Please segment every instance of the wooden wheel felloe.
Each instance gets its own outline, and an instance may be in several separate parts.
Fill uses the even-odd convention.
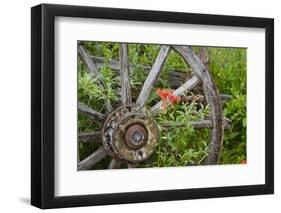
[[[130,66],[128,58],[128,44],[122,42],[119,49],[119,55],[121,87],[121,107],[114,108],[108,100],[104,101],[108,113],[103,114],[89,107],[82,103],[78,103],[78,110],[96,122],[102,125],[102,129],[89,133],[79,133],[79,142],[93,141],[101,145],[99,148],[89,156],[78,163],[78,170],[89,169],[104,158],[109,155],[112,159],[108,166],[109,169],[120,168],[122,164],[126,164],[130,168],[135,167],[135,163],[144,161],[150,157],[154,152],[160,137],[160,132],[155,119],[159,114],[161,110],[161,101],[150,108],[146,106],[149,97],[171,49],[177,52],[191,68],[194,75],[183,84],[173,91],[173,95],[181,96],[201,84],[206,101],[209,106],[209,117],[207,120],[191,121],[190,124],[196,128],[209,128],[211,133],[210,138],[208,156],[204,159],[205,164],[215,164],[218,162],[223,140],[224,122],[219,93],[209,71],[203,63],[189,46],[162,45],[156,58],[137,98],[135,103],[132,102],[129,74],[129,70]],[[91,57],[83,46],[79,43],[78,48],[79,56],[92,76],[98,79],[98,83],[106,89],[106,85]],[[162,124],[166,129],[170,124]],[[176,124],[179,128],[185,124]]]

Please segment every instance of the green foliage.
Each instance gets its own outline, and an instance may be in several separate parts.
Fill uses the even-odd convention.
[[[221,94],[230,94],[232,98],[223,105],[224,111],[224,115],[232,121],[230,130],[226,130],[224,136],[224,148],[221,155],[220,164],[227,164],[240,163],[241,160],[246,160],[246,50],[245,48],[218,48],[208,47],[207,49],[210,59],[209,67],[218,89]],[[190,121],[207,119],[209,111],[207,106],[193,102],[181,102],[175,105],[170,106],[155,119],[159,125],[167,123],[171,124],[171,128],[161,128],[161,139],[153,156],[145,162],[138,164],[138,167],[155,167],[174,166],[197,165],[201,164],[208,153],[209,133],[209,129],[195,129],[190,125]],[[114,70],[110,69],[109,62],[112,60],[119,60],[119,43],[95,42],[83,42],[84,47],[93,55],[99,57],[104,57],[105,63],[98,69],[102,76],[99,79],[88,74],[82,62],[78,60],[78,97],[80,101],[97,110],[104,113],[106,112],[105,101],[109,101],[114,106],[118,106],[120,99],[118,92],[120,89],[120,78],[118,73]],[[135,101],[148,74],[148,70],[153,65],[161,45],[139,44],[129,44],[130,80],[133,101]],[[156,88],[171,89],[168,79],[171,70],[176,70],[183,73],[190,74],[192,70],[175,51],[171,50],[157,81],[155,87],[150,95],[147,106],[149,107],[161,100],[155,92]],[[78,129],[82,132],[88,132],[97,130],[102,127],[85,116],[79,114],[78,119]],[[81,143],[79,146],[79,157],[82,159],[88,156],[100,146],[93,143]],[[108,158],[100,162],[94,169],[101,169],[107,167],[109,160]],[[175,125],[179,122],[185,123],[184,127],[179,128]],[[99,80],[105,81],[106,88],[100,85]],[[200,47],[192,47],[197,53]]]
[[[214,78],[220,93],[229,94],[231,95],[231,99],[224,104],[224,115],[232,121],[230,130],[225,131],[224,138],[224,149],[222,154],[220,163],[227,164],[240,163],[241,160],[246,160],[246,56],[247,50],[244,48],[208,48],[209,53],[211,61],[210,66],[210,70]]]
[[[156,160],[153,165],[159,167],[172,166],[196,165],[201,163],[208,153],[208,138],[209,134],[207,129],[196,130],[190,125],[190,121],[195,120],[202,120],[208,116],[209,111],[207,105],[206,107],[201,104],[197,105],[194,101],[191,104],[183,103],[178,104],[174,106],[169,107],[167,111],[162,112],[157,119],[158,124],[163,124],[168,123],[172,125],[172,127],[168,129],[162,129],[161,134],[161,139],[158,146],[156,153]],[[177,127],[178,122],[185,124],[182,128]]]
[[[236,92],[239,92],[246,95],[246,52],[247,52],[246,48],[207,48],[210,55],[210,70],[215,80],[217,86],[220,92],[221,93],[232,94]]]
[[[232,122],[231,129],[225,132],[224,143],[224,150],[221,159],[221,163],[225,164],[228,163],[238,163],[246,159],[246,95],[238,92],[233,93],[233,99],[229,101],[226,105],[224,112],[226,117],[230,118]]]

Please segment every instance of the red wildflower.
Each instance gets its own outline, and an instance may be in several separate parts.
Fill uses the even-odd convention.
[[[171,95],[168,97],[170,102],[171,102],[172,105],[176,104],[180,101],[181,97],[175,95]]]
[[[177,103],[178,103],[178,100],[179,102],[181,98],[179,96],[173,95],[173,91],[169,90],[163,90],[159,88],[157,88],[156,93],[158,94],[162,101],[162,106],[161,106],[163,110],[166,110],[167,104],[167,103],[171,103],[173,105]]]
[[[162,90],[159,88],[157,88],[156,93],[158,94],[161,99],[167,99],[171,94],[172,96],[172,91],[166,90]]]
[[[246,160],[242,160],[241,159],[240,164],[246,164]]]

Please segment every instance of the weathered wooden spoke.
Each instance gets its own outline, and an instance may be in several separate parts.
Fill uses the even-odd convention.
[[[162,122],[161,127],[165,129],[175,128],[179,128],[188,126],[192,126],[196,129],[205,128],[212,128],[213,126],[212,121],[210,120],[202,120],[200,121],[191,121],[187,123],[177,122],[171,122],[163,123]]]
[[[93,77],[97,78],[99,83],[106,89],[107,89],[107,86],[103,79],[102,75],[98,72],[98,70],[95,65],[89,54],[83,46],[79,45],[78,46],[78,53],[81,59],[86,66],[88,71]],[[112,111],[112,107],[109,101],[107,100],[105,100],[105,104],[108,110],[108,111]]]
[[[121,167],[122,161],[117,159],[115,159],[113,158],[110,162],[108,166],[108,169],[117,169]]]
[[[78,141],[81,143],[85,143],[94,142],[100,144],[102,143],[102,135],[101,131],[97,131],[95,132],[83,133],[79,133],[78,136]]]
[[[191,90],[200,83],[200,79],[196,76],[194,76],[185,83],[180,87],[176,89],[173,93],[173,95],[180,96],[184,95],[186,92]],[[155,116],[159,114],[161,110],[162,101],[160,101],[151,108],[151,112],[153,116]]]
[[[156,59],[148,76],[145,81],[141,91],[136,102],[136,104],[142,107],[145,105],[153,88],[154,84],[156,81],[158,76],[169,53],[170,47],[168,46],[161,46],[160,50]]]
[[[79,162],[78,166],[78,170],[85,170],[89,169],[97,163],[107,156],[107,151],[103,148],[105,147],[101,147],[89,156],[80,162]]]
[[[78,51],[80,58],[86,66],[87,69],[89,73],[90,74],[94,77],[98,79],[99,83],[103,85],[106,89],[106,85],[102,78],[101,74],[98,71],[98,70],[95,65],[89,54],[85,48],[83,46],[79,45],[78,46]]]
[[[78,104],[78,108],[79,112],[80,112],[90,117],[90,118],[96,122],[101,123],[103,123],[105,121],[106,117],[105,115],[85,105],[84,103],[80,102]]]
[[[120,45],[119,55],[120,61],[120,68],[121,86],[121,94],[122,102],[124,105],[128,105],[132,103],[131,93],[129,77],[129,65],[128,52],[128,48],[127,44],[123,43],[121,44]]]
[[[162,123],[161,126],[163,129],[178,128],[185,127],[189,125],[196,129],[209,128],[213,128],[212,120],[201,120],[199,121],[191,121],[187,123],[178,122],[174,122]],[[223,122],[224,129],[228,129],[230,126],[231,121],[227,118],[225,118],[224,117]]]

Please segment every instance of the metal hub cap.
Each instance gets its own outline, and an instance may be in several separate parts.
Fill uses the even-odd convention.
[[[147,136],[147,132],[144,126],[143,126],[139,124],[134,124],[127,128],[125,135],[124,140],[127,146],[133,149],[138,149],[142,147],[146,144],[148,138]]]
[[[152,155],[159,139],[159,131],[157,125],[153,119],[148,114],[145,109],[137,106],[125,106],[117,109],[110,114],[107,119],[104,125],[103,130],[103,144],[106,149],[114,156],[120,159],[125,160],[129,162],[140,162],[145,160]]]

